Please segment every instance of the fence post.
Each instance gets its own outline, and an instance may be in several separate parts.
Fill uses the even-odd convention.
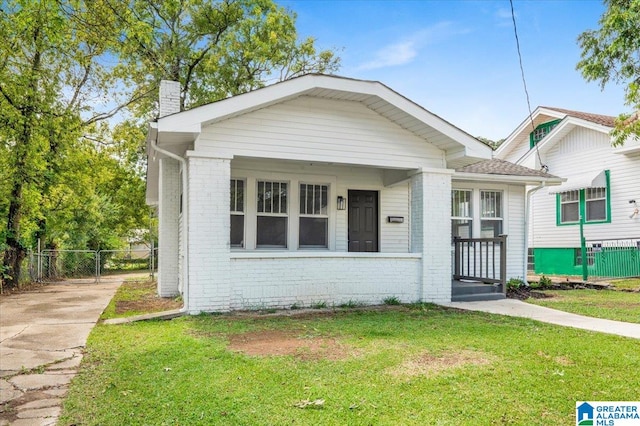
[[[100,260],[101,252],[100,250],[96,250],[95,252],[96,256],[95,255],[96,261],[96,283],[100,283],[100,267],[101,265]]]

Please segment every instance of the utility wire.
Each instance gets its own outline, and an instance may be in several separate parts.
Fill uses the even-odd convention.
[[[510,1],[511,13],[513,25],[516,44],[522,81],[526,97],[526,99],[529,115],[528,117],[531,123],[532,133],[535,129],[535,125],[533,120],[530,99],[527,87],[522,59],[518,34],[517,29],[514,9],[513,4],[513,0],[508,0]],[[538,148],[537,143],[534,143],[538,160],[541,165],[543,170],[548,170],[548,166],[544,165],[542,162]]]

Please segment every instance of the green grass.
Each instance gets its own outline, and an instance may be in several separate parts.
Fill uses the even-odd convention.
[[[526,319],[447,309],[429,305],[415,305],[404,309],[368,310],[357,308],[314,315],[242,318],[225,315],[186,317],[164,322],[141,322],[124,325],[99,325],[91,332],[80,372],[73,381],[58,424],[107,425],[160,425],[165,424],[220,425],[416,425],[575,424],[575,400],[636,400],[640,381],[634,367],[640,364],[640,341],[546,324]],[[251,356],[228,349],[229,342],[234,334],[284,330],[305,341],[319,338],[336,339],[326,350],[343,356],[304,357],[308,352],[281,356]]]
[[[629,278],[628,279],[624,279],[614,280],[610,283],[618,290],[627,290],[640,291],[640,278]]]
[[[110,302],[103,312],[100,318],[102,320],[120,317],[128,317],[153,312],[178,308],[183,304],[178,298],[174,299],[160,298],[157,295],[157,282],[147,277],[145,278],[131,278],[126,280],[118,289]]]
[[[625,292],[623,291],[581,289],[577,290],[546,290],[542,292],[553,297],[541,299],[528,298],[526,302],[563,311],[594,317],[636,323],[640,323],[640,293]]]

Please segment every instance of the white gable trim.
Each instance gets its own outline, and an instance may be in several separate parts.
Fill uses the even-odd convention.
[[[304,95],[327,97],[359,101],[370,107],[392,107],[393,116],[399,119],[410,117],[419,121],[420,125],[426,126],[438,132],[445,137],[446,141],[440,148],[449,152],[460,150],[467,156],[485,159],[491,158],[492,149],[465,132],[406,98],[379,82],[374,81],[356,80],[332,76],[314,74],[299,77],[176,114],[158,119],[158,132],[199,133],[203,126]],[[386,116],[388,120],[394,121],[392,117]],[[437,145],[435,141],[429,141]]]
[[[576,127],[582,127],[609,135],[611,128],[585,120],[569,116],[567,116],[537,144],[537,150],[535,146],[532,148],[517,161],[516,164],[520,164],[525,162],[533,156],[537,155],[536,150],[541,153],[545,153],[559,141]]]
[[[567,122],[597,131],[604,133],[609,134],[612,128],[589,121],[568,115],[565,113],[542,107],[538,107],[532,114],[532,118],[534,122],[541,115],[553,117],[564,120],[559,125],[542,140],[538,144],[538,149],[541,149],[543,144],[547,143],[550,140],[554,139],[554,134],[557,135],[556,129]],[[528,116],[507,138],[495,151],[495,158],[502,158],[502,153],[510,151],[515,143],[530,143],[527,137],[526,142],[522,142],[519,137],[524,132],[528,134],[534,129],[531,129],[531,120]],[[536,150],[531,148],[524,156],[517,161],[518,165]]]

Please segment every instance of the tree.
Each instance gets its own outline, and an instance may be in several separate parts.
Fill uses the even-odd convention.
[[[132,0],[125,2],[117,0],[5,0],[0,5],[0,175],[0,283],[17,287],[21,262],[38,237],[50,248],[62,247],[102,249],[111,248],[132,229],[147,223],[149,210],[144,204],[144,124],[155,114],[158,86],[161,79],[178,80],[183,88],[182,107],[192,107],[258,88],[272,82],[311,72],[334,72],[340,61],[332,51],[316,51],[314,39],[297,40],[294,15],[269,0]],[[117,124],[107,122],[117,115]]]
[[[616,127],[612,133],[614,146],[622,145],[630,137],[640,137],[640,29],[640,0],[605,0],[606,9],[599,21],[600,29],[584,31],[578,38],[578,42],[582,50],[581,58],[576,67],[587,81],[598,81],[602,89],[610,82],[626,85],[625,92],[625,104],[631,107],[635,112],[631,114],[621,114],[616,121]]]
[[[135,0],[127,3],[116,0],[104,0],[122,31],[121,37],[122,43],[120,72],[129,77],[139,93],[147,95],[145,101],[136,104],[136,117],[144,117],[154,110],[160,79],[180,81],[182,90],[181,109],[190,108],[256,89],[270,82],[280,81],[311,72],[330,73],[338,69],[339,59],[331,50],[317,51],[313,37],[299,42],[295,26],[295,15],[278,6],[271,0],[166,0],[158,2]]]
[[[0,142],[2,162],[7,165],[0,170],[0,189],[3,201],[0,205],[0,246],[2,250],[0,269],[2,281],[9,286],[17,286],[21,267],[27,248],[32,247],[36,238],[48,239],[55,214],[66,209],[73,212],[71,200],[82,202],[80,193],[62,197],[75,182],[67,180],[71,171],[76,170],[75,178],[82,174],[89,175],[92,166],[81,153],[93,149],[93,143],[83,137],[83,133],[130,103],[131,99],[116,106],[106,105],[105,111],[99,111],[100,102],[117,80],[117,76],[104,63],[104,56],[116,46],[116,39],[99,37],[91,30],[96,24],[94,10],[88,11],[81,2],[12,0],[3,2],[0,8],[0,36],[4,42],[0,44]]]

